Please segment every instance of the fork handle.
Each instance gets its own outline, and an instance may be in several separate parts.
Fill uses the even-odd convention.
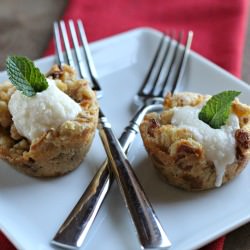
[[[106,117],[102,116],[99,120],[99,133],[101,138],[109,160],[112,171],[120,189],[128,209],[135,225],[142,248],[148,249],[149,248],[154,248],[165,247],[171,245],[149,201],[133,170],[131,165],[128,160],[119,143],[112,131],[111,126]]]
[[[83,243],[106,196],[113,182],[113,175],[109,173],[108,160],[106,159],[98,170],[79,200],[66,219],[52,240],[52,244],[70,248],[79,248]],[[128,152],[139,130],[138,127],[146,113],[150,111],[157,111],[162,109],[162,104],[157,105],[153,104],[154,105],[146,105],[140,108],[136,113],[122,134],[119,139],[120,144],[122,147],[124,152]]]
[[[136,136],[139,131],[139,126],[143,119],[146,113],[154,111],[158,111],[162,110],[162,102],[158,102],[160,103],[153,103],[150,105],[144,105],[135,113],[133,117],[130,121],[128,126],[125,127],[123,132],[119,139],[120,144],[122,147],[124,152],[127,154]]]

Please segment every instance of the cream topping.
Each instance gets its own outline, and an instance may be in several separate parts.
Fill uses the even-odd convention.
[[[45,132],[52,128],[56,128],[66,121],[75,119],[77,115],[81,112],[81,106],[77,103],[71,98],[57,87],[54,80],[47,79],[49,86],[46,90],[36,93],[36,95],[31,97],[27,97],[17,90],[15,92],[11,97],[8,106],[15,126],[19,134],[25,137],[31,141],[36,138],[40,136]]]
[[[235,132],[239,127],[239,119],[235,114],[231,113],[225,125],[218,129],[213,129],[207,124],[200,120],[199,121],[198,115],[200,111],[200,108],[188,106],[180,107],[173,108],[174,112],[171,123],[176,126],[181,128],[185,128],[192,132],[194,139],[201,143],[203,146],[207,159],[212,161],[216,169],[216,179],[215,186],[219,187],[222,183],[225,171],[227,165],[232,164],[235,160]]]

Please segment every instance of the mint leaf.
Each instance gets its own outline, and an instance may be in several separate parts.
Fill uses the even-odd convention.
[[[225,91],[211,97],[206,104],[202,109],[199,114],[199,119],[206,123],[211,127],[215,129],[219,128],[226,123],[227,119],[228,119],[232,102],[241,92],[235,91]]]
[[[34,63],[32,61],[25,57],[17,56],[9,56],[6,61],[6,68],[9,78],[13,85],[15,85],[18,90],[22,91],[23,94],[30,97],[30,96],[34,96],[37,92],[40,92],[48,88],[48,83],[45,77],[40,71],[39,69],[35,67]]]

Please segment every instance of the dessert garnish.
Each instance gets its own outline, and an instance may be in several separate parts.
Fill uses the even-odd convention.
[[[8,106],[13,122],[19,134],[25,137],[30,141],[40,136],[48,130],[53,128],[55,129],[68,120],[74,120],[81,111],[80,105],[57,87],[55,80],[51,79],[46,79],[44,75],[40,71],[28,58],[19,56],[9,56],[6,62],[7,72],[12,83],[16,87],[17,91],[14,92],[10,98]]]
[[[9,78],[13,85],[25,95],[30,97],[36,95],[37,92],[42,92],[42,91],[47,89],[49,85],[45,77],[40,71],[39,69],[35,67],[34,63],[32,61],[25,57],[19,56],[9,56],[6,61],[6,70],[8,74]]]
[[[199,119],[208,124],[211,128],[218,129],[225,124],[229,116],[230,112],[231,105],[233,101],[241,92],[229,90],[230,91],[224,91],[211,97],[206,104],[199,113]]]

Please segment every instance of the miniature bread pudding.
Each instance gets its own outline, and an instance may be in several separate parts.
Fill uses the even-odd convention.
[[[54,65],[47,76],[47,81],[48,85],[47,89],[36,93],[31,96],[24,95],[17,87],[6,81],[0,85],[0,158],[7,161],[15,168],[21,172],[32,176],[41,177],[48,177],[64,175],[78,167],[89,149],[95,133],[98,117],[98,106],[95,94],[89,86],[86,80],[77,80],[75,70],[69,66],[65,65],[61,67]]]
[[[208,124],[201,120],[199,113],[206,103],[208,104],[211,96],[185,92],[187,93],[169,94],[167,95],[164,102],[164,109],[162,113],[150,113],[146,115],[140,126],[141,135],[146,149],[155,167],[168,183],[177,187],[192,191],[209,189],[214,187],[218,187],[227,182],[239,174],[245,167],[250,156],[250,107],[241,103],[235,97],[230,104],[228,117],[223,125],[219,128],[213,128]],[[213,116],[213,121],[220,118]],[[222,109],[224,104],[222,103]]]

